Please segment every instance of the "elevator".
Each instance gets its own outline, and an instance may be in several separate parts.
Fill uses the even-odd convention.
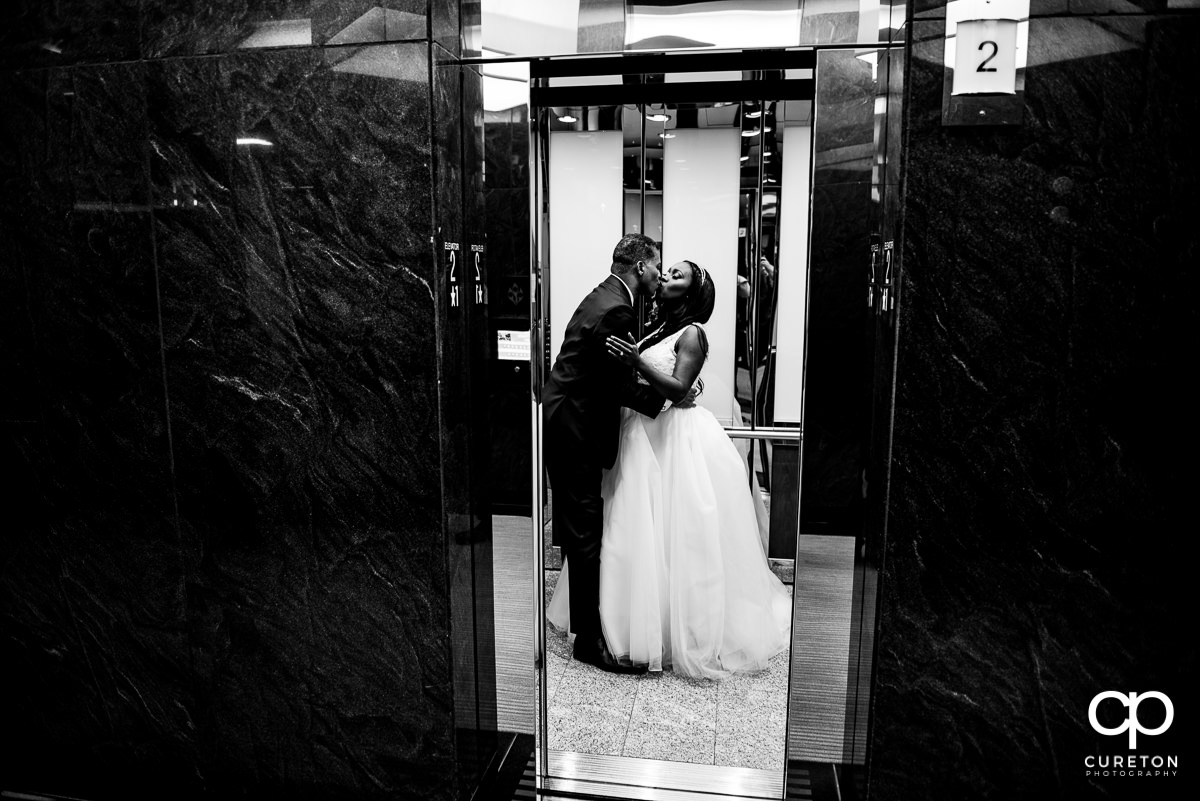
[[[536,679],[535,764],[538,786],[547,791],[619,796],[633,785],[700,798],[716,793],[748,798],[853,797],[864,781],[877,580],[885,506],[888,404],[894,364],[896,196],[901,50],[877,46],[579,56],[529,61],[530,315],[530,471]],[[663,268],[687,258],[708,269],[718,289],[700,402],[718,419],[744,459],[764,550],[774,570],[793,584],[793,646],[777,677],[777,696],[757,713],[777,722],[762,743],[737,743],[737,710],[728,699],[713,728],[713,757],[648,752],[662,733],[630,738],[639,722],[660,723],[634,705],[624,746],[590,747],[588,729],[563,724],[582,709],[555,702],[562,675],[560,634],[547,629],[543,609],[553,590],[553,533],[548,528],[550,496],[542,464],[540,391],[574,306],[607,275],[613,246],[624,233],[644,233],[660,243]],[[734,751],[758,751],[740,762]]]

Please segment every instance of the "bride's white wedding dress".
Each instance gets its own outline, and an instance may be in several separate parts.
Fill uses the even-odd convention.
[[[759,534],[759,524],[743,460],[716,418],[705,407],[671,407],[653,419],[624,408],[617,462],[603,477],[604,524],[600,576],[600,614],[606,641],[614,654],[659,671],[666,667],[691,677],[720,678],[730,673],[766,669],[768,660],[788,647],[791,623],[791,595],[769,568]],[[565,564],[546,616],[563,632],[569,627],[568,568]],[[644,351],[643,358],[658,370],[672,374],[679,331]]]

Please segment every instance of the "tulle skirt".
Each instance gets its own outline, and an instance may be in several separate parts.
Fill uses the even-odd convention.
[[[682,409],[671,407],[653,420],[625,408],[617,464],[603,476],[604,522],[600,574],[600,614],[605,638],[613,654],[658,671],[667,668],[697,678],[721,678],[731,673],[766,669],[769,658],[788,648],[791,623],[791,595],[767,565],[755,502],[742,457],[711,412],[699,406]],[[550,622],[565,632],[569,628],[568,565],[564,567],[547,614]]]

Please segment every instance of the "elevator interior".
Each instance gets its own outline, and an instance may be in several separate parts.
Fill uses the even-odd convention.
[[[537,682],[536,761],[539,787],[614,796],[633,784],[688,792],[781,798],[809,776],[827,775],[849,792],[864,776],[886,451],[886,400],[892,375],[894,182],[899,66],[894,50],[827,48],[541,59],[530,62],[531,308],[532,500]],[[719,289],[701,400],[720,421],[747,461],[747,482],[759,503],[764,546],[777,572],[794,580],[793,648],[783,670],[776,758],[757,768],[718,758],[636,756],[573,744],[560,724],[571,716],[554,706],[554,637],[542,617],[553,584],[546,530],[548,497],[542,469],[539,392],[575,303],[606,275],[612,245],[628,232],[642,232],[661,242],[663,267],[685,258],[702,263]],[[822,600],[830,585],[841,600],[828,607]]]

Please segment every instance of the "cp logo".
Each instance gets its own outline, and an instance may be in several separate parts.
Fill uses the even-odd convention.
[[[1128,730],[1129,749],[1136,749],[1136,739],[1139,732],[1148,735],[1157,735],[1166,731],[1172,723],[1174,714],[1173,704],[1167,696],[1161,692],[1153,691],[1141,694],[1131,692],[1127,695],[1113,691],[1107,691],[1097,694],[1091,701],[1088,712],[1089,721],[1093,729],[1099,733],[1110,736],[1117,735]],[[1115,728],[1102,727],[1097,718],[1097,709],[1101,701],[1109,698],[1116,699],[1129,709],[1127,720]],[[1159,700],[1165,708],[1165,718],[1162,724],[1154,729],[1143,728],[1138,719],[1138,706],[1145,698],[1154,698]]]

